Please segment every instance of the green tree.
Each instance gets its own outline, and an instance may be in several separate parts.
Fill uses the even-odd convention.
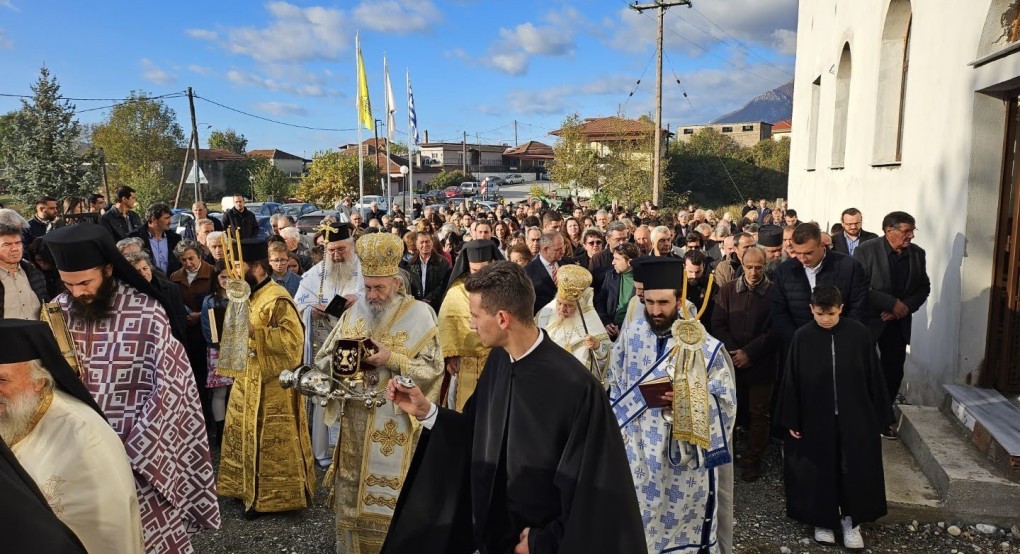
[[[284,172],[272,164],[267,158],[259,157],[250,157],[248,163],[248,169],[250,176],[250,183],[257,200],[266,201],[271,198],[275,201],[282,201],[290,196],[294,188],[291,181]]]
[[[210,149],[224,149],[238,154],[245,155],[248,141],[244,135],[238,133],[232,129],[226,129],[225,131],[213,130],[208,137],[208,144]]]
[[[60,198],[71,196],[83,197],[97,189],[99,183],[98,156],[82,144],[82,127],[75,117],[75,106],[60,97],[60,86],[45,66],[40,69],[39,79],[31,88],[34,96],[30,101],[22,99],[22,109],[0,118],[0,162],[5,167],[4,178],[6,187],[21,203],[30,204],[37,196],[50,195]]]
[[[179,175],[169,175],[170,168],[179,167],[184,135],[173,109],[142,91],[132,91],[128,100],[114,107],[107,118],[93,130],[93,143],[104,150],[106,156],[108,177],[112,188],[129,185],[135,188],[141,205],[145,206],[158,201],[171,201],[177,186]]]
[[[402,141],[392,141],[390,144],[390,154],[406,157],[409,153],[409,148],[407,143]]]
[[[322,151],[314,153],[307,175],[302,178],[297,190],[297,195],[306,201],[320,205],[332,205],[339,199],[349,195],[355,197],[359,196],[358,157],[354,152]],[[365,194],[377,194],[382,191],[379,182],[379,171],[375,163],[367,159],[364,162],[364,174]]]
[[[469,173],[465,173],[461,170],[454,170],[448,171],[444,169],[439,172],[426,186],[431,190],[440,190],[452,185],[460,185],[462,182],[475,180],[474,176]]]
[[[587,188],[598,194],[601,184],[600,155],[592,148],[579,131],[584,122],[576,112],[566,117],[560,128],[560,133],[556,142],[553,147],[555,159],[549,166],[549,174],[552,180],[565,185],[571,185],[581,188]]]

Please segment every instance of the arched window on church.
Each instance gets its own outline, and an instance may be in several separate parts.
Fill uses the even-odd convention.
[[[847,134],[851,77],[851,52],[849,43],[845,43],[839,61],[836,74],[833,133],[832,140],[832,154],[830,167],[834,169],[844,168]]]
[[[873,161],[875,165],[895,164],[902,160],[902,148],[910,42],[912,12],[909,0],[891,0],[886,16],[880,52]]]

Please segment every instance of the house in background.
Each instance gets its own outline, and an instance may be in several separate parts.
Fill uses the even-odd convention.
[[[647,158],[650,162],[653,156],[654,130],[654,123],[641,119],[633,120],[616,117],[601,117],[597,118],[586,118],[577,130],[591,149],[602,155],[621,150],[632,151],[634,156]],[[663,151],[671,133],[663,128],[662,133]],[[563,135],[563,129],[550,132],[551,135],[559,137]]]
[[[518,146],[506,149],[503,156],[509,165],[508,169],[512,171],[533,172],[537,174],[546,172],[546,166],[556,158],[552,147],[543,143],[536,141],[529,141]]]
[[[226,173],[237,164],[247,162],[246,156],[224,149],[199,149],[199,165],[202,173],[209,183],[202,188],[204,200],[217,199],[226,194],[227,186]],[[175,162],[167,165],[163,173],[165,178],[174,183],[178,183],[185,169],[183,165],[187,150],[179,147]],[[182,198],[192,199],[194,194],[187,191],[194,191],[194,185],[185,183]],[[189,171],[194,161],[193,150],[188,156],[187,166]]]
[[[702,129],[710,128],[723,135],[734,139],[740,146],[751,147],[764,140],[769,140],[773,132],[773,124],[765,122],[756,121],[752,122],[745,122],[716,124],[682,125],[678,126],[678,140],[686,142]]]
[[[310,161],[301,157],[276,149],[265,149],[263,150],[252,150],[246,153],[250,157],[259,157],[268,159],[273,166],[279,169],[290,178],[299,178],[303,176]]]
[[[500,171],[504,166],[503,153],[508,148],[506,144],[495,145],[462,143],[463,142],[425,142],[419,146],[418,154],[419,158],[419,164],[426,167],[436,167],[452,170],[462,168],[466,165],[468,172],[485,171]]]
[[[771,136],[774,141],[779,141],[784,138],[788,139],[791,137],[792,125],[792,120],[787,119],[785,120],[779,121],[772,124]]]

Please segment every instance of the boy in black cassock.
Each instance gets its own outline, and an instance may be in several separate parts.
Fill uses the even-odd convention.
[[[784,467],[788,517],[815,526],[814,539],[821,544],[835,544],[834,528],[842,527],[844,547],[856,550],[865,548],[858,524],[874,521],[886,514],[886,505],[880,434],[893,420],[880,364],[867,328],[857,321],[839,317],[843,307],[839,289],[830,285],[817,285],[812,295],[811,308],[815,321],[800,328],[792,340],[776,413],[779,425],[789,431],[785,439]]]

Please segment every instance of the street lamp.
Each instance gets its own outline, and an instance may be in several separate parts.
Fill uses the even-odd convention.
[[[402,176],[403,190],[404,190],[403,199],[403,211],[406,218],[407,210],[407,198],[408,194],[412,193],[412,187],[408,186],[407,180],[407,176],[410,170],[407,165],[401,165],[399,170]]]

